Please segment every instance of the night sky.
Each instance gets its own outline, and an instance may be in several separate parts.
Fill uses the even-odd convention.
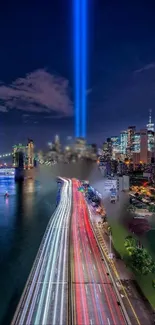
[[[0,9],[0,142],[1,152],[7,152],[14,143],[21,142],[26,143],[28,137],[33,138],[38,148],[45,147],[46,143],[52,140],[56,133],[60,134],[61,139],[65,140],[67,136],[74,135],[74,90],[73,83],[74,79],[73,44],[72,0],[42,1],[22,1],[1,2]],[[148,120],[148,110],[152,108],[153,121],[155,117],[155,1],[118,1],[88,0],[89,5],[88,20],[88,89],[87,93],[88,109],[88,128],[87,133],[89,142],[102,143],[107,136],[116,135],[129,125],[135,125],[139,128],[144,127]]]

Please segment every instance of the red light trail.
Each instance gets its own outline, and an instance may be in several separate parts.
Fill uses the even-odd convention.
[[[74,307],[74,325],[88,325],[86,324],[94,325],[124,325],[125,323],[120,307],[117,302],[117,300],[111,281],[107,274],[107,270],[102,259],[91,227],[86,203],[82,193],[78,192],[79,182],[73,179],[73,205],[72,224],[71,228],[72,234],[72,248],[73,252],[72,257],[72,284]]]

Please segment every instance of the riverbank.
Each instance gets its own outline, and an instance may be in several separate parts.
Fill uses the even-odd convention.
[[[114,248],[127,265],[128,261],[129,257],[128,257],[126,249],[124,245],[125,242],[125,238],[131,234],[125,227],[119,224],[119,225],[116,223],[111,223],[109,219],[109,223],[112,227],[112,237]],[[154,309],[155,307],[155,289],[153,286],[153,282],[155,279],[155,274],[149,273],[150,274],[146,275],[134,274],[134,277],[142,292],[149,302]]]

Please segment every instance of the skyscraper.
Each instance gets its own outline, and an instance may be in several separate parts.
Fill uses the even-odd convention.
[[[126,131],[122,131],[120,134],[120,153],[124,155],[126,155],[127,150],[128,138],[128,132]]]
[[[111,137],[112,149],[112,158],[115,159],[116,159],[116,154],[119,153],[120,147],[120,140],[118,136],[113,136]]]
[[[145,164],[147,164],[148,160],[148,142],[147,129],[141,129],[140,132],[140,161]]]
[[[152,158],[154,158],[155,144],[155,138],[154,127],[154,123],[152,123],[152,109],[150,109],[149,112],[149,121],[147,125],[146,124],[147,129],[148,139],[148,163],[150,163]]]
[[[148,131],[150,131],[154,132],[154,123],[152,123],[152,109],[150,109],[149,112],[149,122],[146,126]]]
[[[59,135],[56,135],[55,138],[54,144],[56,152],[59,153],[61,148],[60,140]]]
[[[133,146],[133,143],[134,135],[136,131],[136,127],[134,126],[129,126],[128,129],[127,133],[128,131],[127,146],[127,155],[130,159],[131,158]]]

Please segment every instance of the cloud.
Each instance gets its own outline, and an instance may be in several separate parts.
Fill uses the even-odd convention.
[[[155,62],[151,62],[153,63],[148,64],[141,68],[133,72],[136,73],[140,73],[146,70],[154,69],[155,67]]]
[[[7,110],[5,106],[1,105],[0,106],[0,112],[7,112]]]
[[[59,115],[61,114],[57,115],[50,115],[44,116],[44,119],[60,119],[65,117],[63,114]]]
[[[23,118],[28,117],[31,115],[29,114],[23,114],[22,116]]]
[[[66,79],[52,75],[43,69],[41,70],[37,70],[29,74],[27,74],[25,78],[19,78],[9,85],[0,84],[0,111],[4,112],[15,108],[22,111],[39,113],[42,112],[48,113],[55,112],[62,115],[72,115],[73,112],[72,103],[69,97],[69,83]]]

